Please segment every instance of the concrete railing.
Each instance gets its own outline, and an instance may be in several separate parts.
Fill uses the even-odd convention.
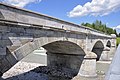
[[[120,80],[120,43],[116,51],[112,62],[110,66],[107,74],[106,75],[105,80]]]

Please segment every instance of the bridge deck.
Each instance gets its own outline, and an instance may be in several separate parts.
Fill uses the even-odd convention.
[[[19,26],[20,25],[24,25],[29,26],[30,24],[30,27],[32,22],[32,25],[38,25],[36,26],[41,25],[45,27],[49,27],[47,26],[54,28],[64,29],[70,31],[83,32],[81,33],[88,31],[89,34],[100,35],[98,36],[107,37],[112,37],[110,36],[105,34],[99,31],[86,27],[70,22],[59,19],[46,15],[35,12],[28,10],[20,8],[15,7],[10,5],[5,5],[7,4],[0,3],[0,15],[1,13],[0,17],[0,22],[3,21],[3,20],[9,22],[7,21],[11,21],[8,23],[15,22],[13,23],[17,22]],[[3,17],[1,17],[2,14]]]

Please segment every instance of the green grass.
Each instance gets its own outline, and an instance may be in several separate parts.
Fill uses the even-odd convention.
[[[117,37],[116,41],[117,39],[117,47],[119,43],[120,45],[120,37]]]

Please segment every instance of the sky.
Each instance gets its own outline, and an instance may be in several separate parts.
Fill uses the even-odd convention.
[[[100,20],[109,27],[113,28],[117,30],[117,32],[120,32],[120,0],[0,0],[2,2],[13,5],[19,7],[34,11],[40,13],[55,17],[59,19],[60,19],[71,22],[78,24],[81,24],[82,22],[87,23],[85,22],[92,23],[97,20]]]

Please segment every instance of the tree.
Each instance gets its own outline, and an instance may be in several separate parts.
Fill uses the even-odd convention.
[[[84,22],[80,24],[84,26],[85,25]]]
[[[120,37],[120,33],[119,32],[118,37]]]
[[[114,29],[114,35],[115,33],[118,38],[118,35],[116,31],[116,29]]]
[[[114,31],[113,29],[106,26],[106,24],[103,24],[102,21],[97,20],[91,24],[89,23],[82,23],[81,25],[92,28],[105,33],[108,34],[116,34],[117,37],[118,35],[117,33],[115,29]]]

